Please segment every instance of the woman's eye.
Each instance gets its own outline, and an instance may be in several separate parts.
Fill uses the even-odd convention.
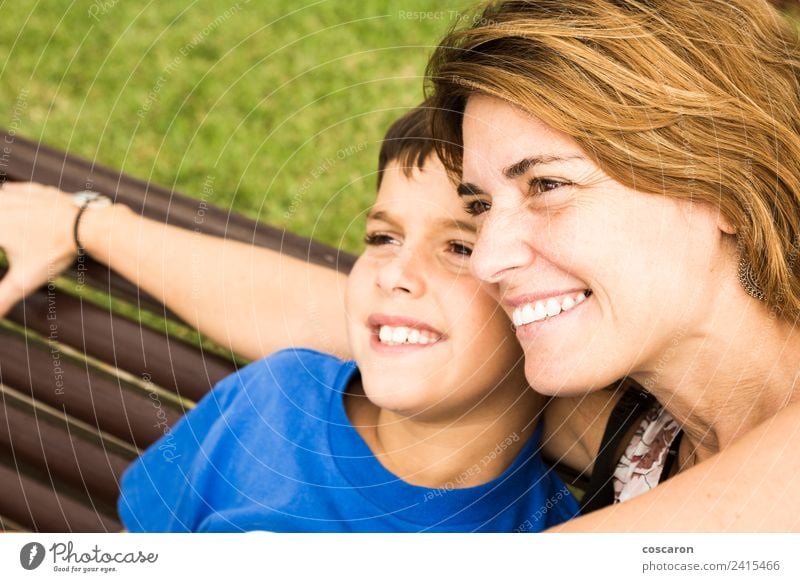
[[[545,178],[532,178],[529,182],[530,191],[534,194],[539,194],[551,191],[564,186],[569,185],[569,182]]]
[[[371,246],[378,246],[390,244],[398,244],[398,241],[392,236],[388,234],[382,233],[368,233],[364,239],[365,244]]]
[[[462,255],[467,257],[471,256],[472,252],[472,248],[463,243],[454,241],[450,243],[450,249],[454,254]]]
[[[489,211],[491,207],[491,203],[487,201],[476,198],[468,201],[463,205],[467,213],[473,216],[477,216],[485,212]]]

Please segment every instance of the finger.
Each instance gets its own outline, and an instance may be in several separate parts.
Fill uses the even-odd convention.
[[[48,190],[58,190],[54,187],[36,182],[5,182],[3,185],[3,190],[10,192],[26,192]]]

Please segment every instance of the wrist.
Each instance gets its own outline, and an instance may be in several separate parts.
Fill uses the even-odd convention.
[[[112,204],[108,206],[97,208],[87,207],[82,213],[76,222],[75,236],[84,252],[96,258],[102,248],[108,249],[115,229],[120,227],[120,221],[133,214],[129,207],[122,204]]]
[[[73,241],[77,254],[81,255],[85,254],[85,250],[79,238],[79,230],[81,221],[87,210],[105,208],[110,206],[114,203],[109,197],[94,191],[84,190],[70,195],[70,199],[73,205],[79,208],[73,222]]]

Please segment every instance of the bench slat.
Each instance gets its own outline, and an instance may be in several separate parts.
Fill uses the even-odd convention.
[[[0,382],[16,388],[20,392],[113,435],[142,449],[151,444],[179,419],[185,411],[163,398],[157,400],[149,397],[140,389],[123,380],[78,361],[61,350],[53,351],[5,328],[0,328]]]
[[[111,314],[107,310],[55,289],[42,289],[16,305],[8,315],[8,319],[37,332],[47,338],[51,337],[93,357],[122,369],[139,378],[150,378],[151,382],[193,401],[199,400],[221,379],[234,372],[237,368],[230,360],[209,352],[201,353],[196,346],[177,338],[167,336],[119,314]],[[5,274],[0,267],[0,276]]]
[[[67,484],[38,473],[12,457],[5,451],[0,451],[0,514],[11,520],[23,528],[39,532],[116,532],[123,528],[115,516],[115,508],[99,503],[92,499],[72,492]]]
[[[96,429],[91,435],[66,415],[39,406],[8,386],[0,385],[4,401],[0,407],[0,447],[12,452],[15,458],[37,467],[95,498],[99,496],[106,503],[113,505],[117,498],[119,480],[126,467],[137,457],[137,451],[132,447],[126,449],[108,441]]]

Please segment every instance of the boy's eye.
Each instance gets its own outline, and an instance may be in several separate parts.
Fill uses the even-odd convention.
[[[468,201],[463,205],[467,213],[473,216],[477,216],[486,212],[491,209],[491,203],[487,201],[478,198],[474,198]]]
[[[398,244],[397,239],[390,235],[385,233],[368,233],[364,239],[365,244],[372,246],[377,246],[391,244]]]
[[[551,191],[563,186],[569,185],[569,182],[546,178],[532,178],[529,182],[529,186],[531,194],[539,194]]]
[[[472,248],[460,242],[452,241],[450,244],[450,249],[454,254],[462,255],[467,257],[471,256],[472,252]]]

